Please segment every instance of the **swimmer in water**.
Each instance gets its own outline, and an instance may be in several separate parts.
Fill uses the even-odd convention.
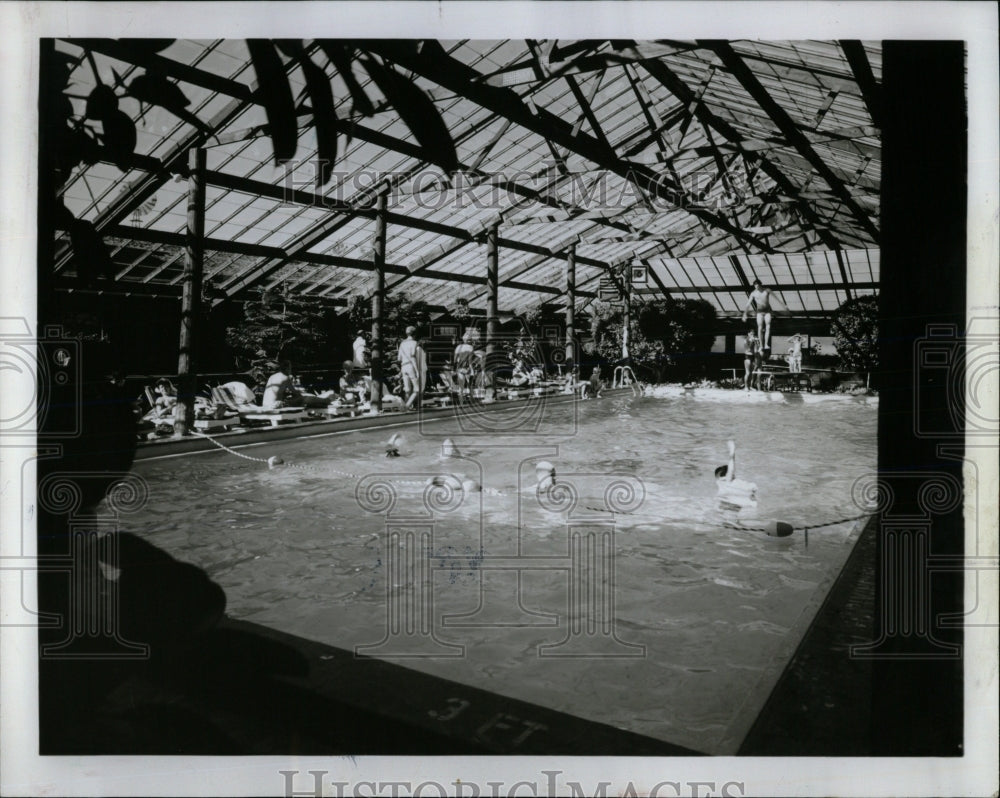
[[[537,486],[538,491],[543,492],[550,490],[556,483],[556,473],[555,468],[549,461],[540,461],[535,467]]]
[[[742,321],[746,322],[747,316],[751,309],[755,309],[757,322],[757,336],[760,340],[762,349],[769,352],[771,347],[771,337],[772,303],[779,306],[786,311],[787,309],[769,288],[765,288],[759,279],[755,279],[753,283],[753,290],[750,294],[742,315]]]
[[[392,435],[385,445],[385,451],[386,457],[399,457],[400,453],[399,449],[403,440],[401,436],[397,433]]]
[[[736,446],[733,440],[728,441],[729,459],[728,464],[720,466],[715,470],[715,475],[720,503],[724,510],[734,510],[751,509],[757,507],[757,488],[756,484],[736,478]]]

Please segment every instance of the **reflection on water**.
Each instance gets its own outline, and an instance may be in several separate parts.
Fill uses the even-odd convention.
[[[748,405],[621,397],[580,403],[577,435],[553,437],[540,432],[498,448],[490,437],[459,443],[460,458],[441,459],[440,434],[424,439],[416,428],[405,428],[404,457],[384,458],[385,431],[369,431],[267,444],[242,450],[261,459],[280,454],[287,465],[276,468],[219,453],[141,463],[135,469],[150,483],[151,501],[143,513],[129,517],[130,527],[179,558],[198,564],[226,589],[230,614],[348,649],[381,641],[387,627],[387,595],[414,595],[413,572],[392,567],[386,552],[385,517],[358,506],[358,477],[378,477],[396,493],[393,511],[421,529],[433,522],[432,565],[433,628],[438,640],[466,646],[459,659],[408,659],[404,665],[708,752],[730,752],[732,730],[752,720],[817,604],[849,552],[852,523],[812,531],[807,548],[801,531],[783,539],[721,525],[712,470],[726,460],[726,439],[738,441],[737,474],[758,484],[759,508],[747,527],[777,518],[801,527],[860,513],[850,500],[852,482],[875,469],[876,413],[872,407],[839,402],[820,405]],[[579,492],[571,521],[615,532],[614,632],[622,642],[645,646],[645,656],[577,659],[539,656],[540,650],[565,639],[570,621],[567,514],[540,505],[530,476],[536,460],[547,459]],[[426,480],[447,471],[477,480],[485,489],[430,519],[424,501]],[[444,616],[467,616],[479,606],[508,608],[520,596],[523,626],[445,625]],[[631,512],[610,514],[604,487],[615,474],[639,479],[646,498]],[[483,572],[484,562],[497,555],[550,566],[533,570]],[[419,538],[403,538],[399,554],[419,558]]]

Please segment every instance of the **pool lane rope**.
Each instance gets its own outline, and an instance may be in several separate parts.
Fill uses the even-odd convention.
[[[748,531],[763,532],[772,537],[787,537],[795,531],[800,531],[804,533],[806,545],[808,545],[808,531],[854,522],[871,517],[874,513],[869,512],[858,515],[817,524],[812,524],[796,526],[784,521],[775,520],[763,526],[752,526],[727,522],[723,521],[720,525],[726,528]],[[591,506],[586,506],[590,511],[607,512],[613,515],[637,515],[634,513],[624,513],[608,509]],[[677,523],[680,519],[666,519],[673,523]],[[692,519],[690,523],[703,523]]]
[[[265,458],[245,454],[225,445],[207,434],[196,431],[191,433],[207,440],[217,447],[232,455],[249,461],[263,464],[272,469],[280,465],[299,470],[325,475],[330,473],[349,478],[360,480],[362,475],[339,470],[328,466],[321,468],[295,463],[288,463],[283,458],[276,456]],[[387,481],[402,485],[409,485],[423,487],[428,484],[428,480],[410,480],[394,478],[388,475],[384,475]],[[490,495],[506,495],[499,490],[484,488],[473,482],[473,491],[486,493]],[[437,479],[441,477],[433,477]]]
[[[781,521],[773,521],[763,527],[749,526],[723,522],[723,526],[738,530],[765,532],[768,536],[779,537],[786,537],[790,535],[796,530],[801,530],[804,535],[804,544],[808,547],[810,530],[819,529],[857,521],[871,517],[875,513],[864,513],[859,515],[818,524],[804,525],[800,527],[794,527],[789,523]]]
[[[764,526],[752,526],[722,522],[723,527],[745,531],[764,532],[771,537],[787,537],[797,530],[803,531],[807,545],[809,531],[856,521],[870,517],[874,513],[864,513],[859,515],[816,524],[805,525],[798,527],[783,521],[774,521]],[[284,465],[290,468],[322,474],[332,473],[353,479],[362,479],[361,475],[328,467],[320,468],[294,463],[287,463],[277,455],[269,458],[256,457],[239,452],[223,444],[207,434],[194,431],[191,433],[202,437],[226,452],[242,459],[267,465],[270,470],[279,465]],[[535,466],[540,486],[544,485],[546,478],[555,484],[555,470],[551,463],[543,461]],[[429,483],[425,480],[413,480],[395,479],[387,475],[386,480],[398,484],[424,487]],[[587,506],[587,509],[598,512],[607,512],[613,515],[636,515],[632,513],[624,513],[606,508]],[[493,495],[504,496],[508,494],[498,490],[484,488],[473,482],[477,486],[474,490]],[[431,478],[436,485],[436,480],[445,478],[447,474]],[[389,440],[391,445],[396,436]],[[676,523],[676,519],[668,519],[672,522]]]

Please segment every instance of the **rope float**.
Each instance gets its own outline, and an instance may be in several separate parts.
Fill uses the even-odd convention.
[[[818,524],[805,525],[801,527],[795,527],[783,521],[773,521],[763,527],[753,527],[723,523],[726,527],[749,531],[764,531],[768,536],[785,537],[792,534],[795,529],[801,529],[804,534],[805,545],[808,546],[808,534],[811,529],[818,529],[857,521],[871,517],[875,513],[864,513],[859,515]]]
[[[788,537],[796,531],[803,531],[808,546],[808,531],[856,521],[870,517],[875,513],[864,513],[858,515],[817,524],[797,526],[782,520],[773,520],[762,526],[750,526],[722,521],[721,526],[727,528],[748,531],[763,532],[772,537]],[[614,515],[648,515],[617,511],[588,505],[586,509],[598,512],[606,512]],[[704,523],[704,519],[689,519],[691,523]],[[676,523],[684,519],[666,519],[672,523]],[[652,519],[660,517],[648,514]]]
[[[256,457],[237,451],[206,434],[198,431],[192,431],[193,434],[206,439],[219,448],[239,458],[267,465],[270,470],[282,465],[289,468],[321,474],[331,473],[352,479],[361,479],[362,475],[339,470],[328,466],[321,468],[295,463],[289,463],[279,456],[272,456],[268,458]],[[470,479],[461,480],[456,478],[465,493],[482,492],[491,495],[507,495],[498,490],[483,488],[477,481]],[[401,448],[405,445],[405,438],[397,432],[385,443],[386,457],[399,457]],[[424,487],[428,484],[428,480],[410,480],[395,478],[385,475],[386,480],[395,484]],[[440,475],[430,479],[430,483],[439,486],[444,485],[448,475]]]

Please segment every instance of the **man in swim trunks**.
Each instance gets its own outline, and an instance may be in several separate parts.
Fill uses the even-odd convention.
[[[736,468],[735,455],[736,449],[735,442],[731,440],[728,443],[729,459],[728,464],[720,466],[714,471],[717,484],[720,505],[724,510],[735,511],[755,508],[757,504],[757,488],[756,484],[736,478]]]
[[[397,358],[400,365],[400,372],[405,400],[405,408],[410,410],[422,391],[421,381],[421,363],[422,351],[414,337],[417,328],[409,325],[405,331],[406,338],[400,343]]]
[[[474,348],[471,343],[473,336],[471,330],[467,330],[454,352],[455,374],[459,397],[467,395],[471,384],[473,372]]]
[[[757,322],[757,336],[761,342],[762,349],[766,351],[770,350],[771,333],[772,303],[783,306],[770,289],[764,287],[760,279],[755,279],[753,283],[753,290],[749,296],[747,303],[742,315],[742,321],[747,322],[747,315],[751,308],[755,309]]]
[[[745,371],[744,386],[746,391],[749,391],[752,377],[755,371],[761,364],[761,353],[760,342],[754,330],[750,329],[747,333],[744,348],[744,359]]]

